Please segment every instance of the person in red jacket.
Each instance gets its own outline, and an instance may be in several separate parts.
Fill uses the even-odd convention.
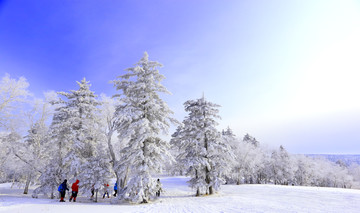
[[[109,189],[109,185],[110,184],[106,183],[104,185],[104,192],[103,198],[104,200],[106,194],[109,199],[109,192],[108,194]]]
[[[72,199],[74,198],[73,202],[76,202],[76,199],[78,192],[79,185],[78,187],[79,180],[76,180],[76,182],[72,184],[72,194],[69,200],[71,202]]]

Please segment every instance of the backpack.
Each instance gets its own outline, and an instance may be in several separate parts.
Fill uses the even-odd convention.
[[[63,191],[63,184],[60,184],[58,188],[59,193],[61,191]]]

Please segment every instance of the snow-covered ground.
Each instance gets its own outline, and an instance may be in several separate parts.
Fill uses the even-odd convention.
[[[178,212],[197,212],[201,213],[208,212],[360,212],[360,190],[332,188],[303,187],[291,186],[259,185],[224,185],[218,194],[210,196],[194,197],[194,192],[186,185],[187,177],[162,177],[161,180],[163,184],[164,191],[160,199],[154,201],[148,204],[134,205],[127,204],[117,205],[110,204],[110,199],[99,199],[99,203],[94,203],[85,197],[80,197],[77,203],[70,202],[61,203],[57,200],[45,199],[34,199],[29,195],[22,195],[22,189],[10,188],[11,184],[0,184],[0,212],[24,212],[37,213],[50,212],[54,213],[75,212],[97,213],[100,212]]]

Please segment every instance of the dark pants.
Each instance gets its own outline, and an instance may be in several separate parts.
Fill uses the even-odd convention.
[[[103,196],[104,199],[107,194],[108,199],[109,197],[109,193],[106,191]]]
[[[117,194],[117,190],[113,190],[115,191],[114,196],[115,198]]]
[[[78,193],[77,191],[72,191],[72,195],[70,195],[74,198],[76,198]]]
[[[72,194],[69,201],[73,200],[71,199],[74,198],[74,203],[76,200],[76,199],[78,192],[76,191],[72,191]]]
[[[65,191],[60,191],[60,196],[62,201],[63,200],[65,196]]]

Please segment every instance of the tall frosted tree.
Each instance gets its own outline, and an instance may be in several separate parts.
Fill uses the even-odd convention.
[[[127,73],[119,77],[113,81],[114,85],[121,93],[114,96],[120,98],[121,104],[116,107],[116,115],[122,118],[117,127],[117,131],[121,140],[127,140],[128,144],[122,151],[122,157],[117,168],[119,173],[126,173],[129,169],[131,173],[130,179],[120,198],[128,200],[136,203],[147,202],[156,194],[156,181],[151,174],[162,171],[162,166],[168,159],[172,159],[169,151],[170,143],[160,138],[161,134],[167,134],[171,123],[176,122],[171,116],[172,112],[164,101],[159,96],[160,92],[170,94],[166,88],[160,83],[165,77],[159,73],[158,68],[163,66],[159,63],[148,59],[148,55],[145,51],[144,55],[134,67],[126,69]]]
[[[59,185],[61,181],[65,178],[72,180],[78,178],[84,180],[88,178],[96,179],[93,172],[89,167],[89,161],[94,160],[96,156],[104,153],[98,153],[97,144],[104,140],[103,135],[100,130],[97,107],[99,104],[93,91],[91,91],[89,82],[84,78],[81,82],[77,82],[79,89],[68,92],[59,92],[58,94],[66,97],[66,100],[60,99],[52,103],[58,106],[55,110],[52,123],[50,127],[50,135],[53,146],[53,158],[48,165],[40,178],[42,184],[38,191],[41,192],[41,187],[44,187],[53,192],[55,186]],[[54,178],[50,181],[48,177]]]
[[[64,163],[70,165],[69,170],[71,176],[77,176],[80,172],[81,164],[83,164],[86,160],[94,155],[95,144],[101,140],[98,129],[99,129],[99,120],[97,116],[98,111],[97,107],[99,104],[93,91],[90,90],[90,85],[85,78],[80,82],[77,82],[79,89],[77,90],[71,90],[69,93],[65,92],[59,92],[59,94],[64,96],[67,98],[66,105],[62,110],[68,115],[64,123],[71,131],[69,133],[68,149],[66,154],[64,157]]]
[[[228,146],[221,137],[221,133],[215,128],[218,124],[216,119],[220,119],[218,105],[205,100],[204,96],[203,98],[195,100],[190,100],[184,103],[185,109],[189,114],[183,121],[183,125],[179,127],[173,135],[171,143],[179,148],[180,153],[177,157],[177,161],[181,163],[187,170],[187,174],[191,176],[190,186],[196,189],[196,195],[198,196],[202,194],[212,194],[220,188],[220,184],[223,183],[223,176],[231,166],[227,164],[235,157]]]

